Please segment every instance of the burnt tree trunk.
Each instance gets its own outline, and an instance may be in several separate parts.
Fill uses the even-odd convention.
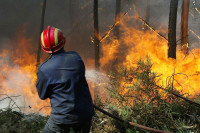
[[[98,0],[94,0],[93,16],[94,22],[94,50],[95,54],[94,52],[95,56],[95,69],[98,70],[99,70],[100,62],[99,63],[100,57],[99,52],[100,52],[99,48],[100,40],[99,35],[99,31],[98,16]],[[94,101],[95,103],[98,99],[98,97],[99,91],[98,93],[98,88],[96,85],[94,88]]]
[[[185,52],[183,53],[188,54],[188,22],[189,8],[189,4],[190,0],[183,0],[182,9],[181,25],[181,48],[182,52]]]
[[[46,4],[46,0],[44,0],[43,3],[42,13],[41,17],[41,21],[40,34],[39,35],[42,33],[44,26],[44,22],[45,12]],[[36,67],[37,69],[40,63],[41,50],[40,37],[40,35],[39,37],[39,41],[37,55],[37,60]]]
[[[93,8],[94,15],[93,13],[94,17],[93,15],[94,19],[94,44],[95,58],[95,69],[98,70],[99,70],[100,63],[99,62],[100,58],[99,51],[99,46],[100,42],[99,37],[99,31],[98,16],[98,0],[94,0],[94,10]]]
[[[120,26],[119,22],[120,20],[121,6],[121,0],[116,0],[116,5],[115,18],[115,23],[116,25],[114,31],[114,35],[115,39],[118,39],[119,41],[120,35]]]
[[[116,4],[115,15],[115,22],[114,35],[114,39],[118,40],[117,41],[118,44],[119,42],[118,53],[115,54],[115,59],[113,59],[113,62],[111,64],[111,70],[112,68],[115,72],[115,67],[118,63],[118,61],[119,63],[121,59],[122,60],[120,55],[122,55],[123,48],[121,48],[122,46],[121,47],[119,40],[120,42],[120,21],[121,13],[120,15],[121,11],[121,0],[116,0]]]
[[[173,58],[176,59],[176,45],[177,47],[176,40],[176,30],[177,16],[178,0],[171,0],[170,5],[169,21],[168,32],[168,56],[169,58]]]

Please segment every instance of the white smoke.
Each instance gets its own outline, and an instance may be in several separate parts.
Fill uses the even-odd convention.
[[[110,80],[107,74],[97,71],[93,69],[90,69],[86,70],[86,78],[89,84],[91,83],[95,85],[91,88],[95,89],[99,89],[97,90],[95,91],[98,92],[98,97],[105,99],[105,98],[109,98],[109,97],[108,93],[107,88],[110,88]]]
[[[39,104],[39,102],[42,103],[42,102],[38,97],[37,93],[35,93],[36,91],[35,84],[32,82],[34,77],[32,73],[27,71],[22,67],[18,65],[13,63],[9,56],[5,55],[6,56],[0,57],[0,67],[3,71],[0,71],[0,82],[1,80],[0,89],[0,109],[12,108],[13,109],[17,111],[21,111],[25,113],[35,112],[37,110],[34,110],[34,104]],[[104,98],[108,98],[107,88],[110,88],[109,83],[110,81],[108,75],[104,73],[97,71],[93,69],[89,69],[87,70],[86,71],[86,78],[89,84],[94,84],[92,85],[96,86],[91,89],[98,89],[99,94],[98,92],[99,97]],[[29,107],[33,107],[33,108],[29,108]]]
[[[30,88],[35,89],[35,87],[33,83],[32,84],[33,76],[30,72],[29,72],[25,70],[23,68],[16,64],[14,64],[8,55],[4,54],[3,56],[0,56],[0,69],[1,67],[0,76],[0,82],[1,80],[0,89],[0,109],[5,109],[10,108],[17,111],[21,111],[23,112],[26,110],[27,113],[27,109],[34,104],[32,101],[37,95],[35,97],[31,97],[30,99],[30,95],[26,95],[29,93],[31,94],[32,93],[28,91],[31,91]]]
[[[85,73],[86,77],[87,80],[92,82],[96,85],[102,87],[108,87],[109,83],[108,85],[109,81],[109,76],[108,78],[107,74],[97,71],[93,69],[89,70],[86,70],[86,75]]]

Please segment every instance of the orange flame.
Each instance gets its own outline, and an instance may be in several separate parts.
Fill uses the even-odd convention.
[[[7,44],[5,45],[10,45],[11,50],[4,50],[1,52],[0,59],[0,64],[1,72],[0,79],[1,83],[0,88],[0,94],[5,94],[9,96],[21,95],[19,102],[16,98],[16,102],[17,106],[19,106],[21,111],[23,111],[27,113],[34,112],[39,112],[45,114],[49,114],[50,112],[50,108],[47,108],[41,109],[42,107],[49,106],[49,100],[43,101],[39,99],[35,85],[36,81],[36,57],[33,49],[34,49],[32,45],[32,39],[28,38],[23,38],[19,36],[18,36],[16,42],[12,42],[11,44]],[[5,107],[7,107],[9,103],[6,104]],[[2,95],[1,96],[3,99]]]
[[[200,49],[194,49],[190,51],[189,55],[185,56],[181,51],[179,47],[177,51],[177,59],[175,60],[168,58],[168,42],[153,31],[151,30],[143,32],[140,28],[135,28],[127,24],[131,20],[130,16],[129,19],[121,21],[121,29],[122,33],[120,37],[120,42],[116,44],[116,40],[108,42],[104,41],[102,44],[103,56],[100,61],[101,61],[101,67],[105,67],[110,66],[110,62],[123,55],[124,59],[125,60],[121,60],[120,64],[127,68],[132,67],[136,67],[137,63],[139,59],[145,59],[147,55],[149,56],[151,61],[153,64],[152,71],[156,73],[161,76],[162,80],[160,80],[159,85],[166,86],[166,79],[176,73],[174,77],[176,82],[174,84],[175,88],[183,92],[183,93],[187,93],[193,96],[199,93],[200,91],[199,81],[200,77],[199,73],[200,69]],[[165,30],[160,29],[159,32],[166,33]],[[127,49],[123,50],[121,45]]]

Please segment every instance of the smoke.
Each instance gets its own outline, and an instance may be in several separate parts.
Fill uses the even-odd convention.
[[[13,61],[8,54],[3,54],[0,59],[0,67],[2,71],[0,71],[0,79],[1,83],[0,88],[0,95],[1,99],[3,99],[7,97],[7,99],[0,101],[1,102],[0,107],[0,109],[4,109],[8,107],[12,108],[15,110],[19,111],[19,110],[27,113],[30,112],[36,112],[40,109],[34,109],[35,105],[38,104],[38,107],[42,108],[43,105],[40,105],[42,102],[39,98],[36,91],[35,84],[35,79],[34,75],[35,71],[26,70],[26,68],[19,65],[13,62]],[[104,73],[97,71],[93,69],[90,69],[86,70],[86,78],[90,86],[91,85],[95,85],[89,87],[97,89],[99,97],[104,98],[108,98],[107,88],[110,88],[110,84],[109,86],[110,81],[108,76]],[[30,108],[28,107],[32,107],[32,111]]]
[[[110,84],[110,80],[108,76],[109,75],[107,75],[104,73],[97,71],[93,69],[90,69],[86,70],[86,78],[89,84],[91,93],[93,96],[93,98],[95,94],[96,95],[95,93],[94,95],[95,92],[98,93],[98,97],[102,99],[102,100],[109,99],[109,96],[107,88],[111,88]],[[93,89],[93,93],[92,92],[91,88]]]
[[[69,0],[70,1],[61,0],[57,1],[53,0],[47,0],[44,28],[45,26],[52,25],[62,29],[64,33],[67,37],[67,41],[66,50],[78,51],[85,61],[94,57],[94,53],[93,46],[90,39],[90,36],[93,36],[93,0],[83,0],[79,1]],[[16,40],[15,36],[24,28],[27,30],[25,37],[29,37],[33,39],[33,44],[34,48],[39,42],[40,32],[40,26],[42,7],[42,0],[18,0],[17,2],[13,2],[13,0],[0,0],[0,12],[1,16],[0,27],[0,42],[4,41],[7,39],[14,41]],[[161,28],[167,30],[168,24],[169,8],[170,0],[150,0],[150,23],[156,30]],[[103,35],[109,28],[114,22],[115,16],[115,0],[99,0],[99,24],[100,34]],[[135,15],[135,10],[139,15],[140,17],[145,18],[146,12],[147,0],[121,0],[121,7],[123,13],[130,8],[133,9],[128,13],[131,15]],[[196,5],[193,4],[193,0],[191,0],[190,5],[189,27],[197,33],[197,35],[200,35],[199,24],[200,14],[194,10],[194,6],[199,9],[200,2],[196,0]],[[199,39],[190,32],[189,33],[189,39],[191,43],[191,47],[195,48],[199,42]],[[177,27],[177,35],[181,34],[180,33],[180,20],[182,2],[180,0],[179,5]],[[3,45],[1,43],[0,47],[2,50]],[[163,34],[167,37],[167,32]],[[136,23],[131,24],[134,26]]]
[[[108,78],[107,74],[97,71],[93,69],[89,70],[86,70],[86,78],[88,81],[93,83],[97,86],[101,88],[105,88],[109,87],[109,76]]]
[[[0,95],[1,99],[7,98],[6,99],[1,101],[0,108],[3,109],[9,107],[15,109],[13,110],[21,111],[25,111],[27,106],[32,106],[32,99],[33,101],[34,97],[30,97],[31,92],[30,88],[35,89],[33,82],[34,77],[33,77],[32,73],[31,73],[27,71],[23,68],[18,65],[13,63],[11,58],[6,54],[4,54],[3,59],[1,55],[0,62],[0,69],[1,67],[0,75],[0,79],[1,83],[0,88]]]
[[[23,95],[21,97],[27,97],[26,93],[22,93],[23,89],[22,88],[27,84],[33,89],[26,89],[30,91],[35,89],[30,73],[14,61],[11,59],[14,57],[18,60],[25,59],[30,52],[33,58],[27,60],[25,65],[29,65],[35,61],[37,51],[36,51],[40,35],[40,26],[42,7],[42,0],[18,0],[17,2],[13,2],[13,0],[0,0],[0,12],[1,16],[0,27],[0,52],[7,50],[9,54],[0,57],[1,79],[0,92],[4,94],[4,88],[10,88],[10,95]],[[52,25],[61,29],[67,37],[67,43],[65,49],[68,51],[72,50],[78,52],[86,63],[86,67],[95,64],[88,61],[94,59],[94,48],[89,37],[93,36],[93,0],[83,0],[79,1],[71,0],[67,1],[61,0],[57,1],[53,0],[47,0],[44,28],[49,25]],[[156,30],[163,29],[165,30],[164,36],[167,37],[168,23],[170,0],[150,0],[150,20],[149,24]],[[101,36],[114,24],[115,16],[115,0],[99,0],[99,27]],[[126,12],[130,7],[129,16],[137,14],[141,17],[145,19],[146,13],[147,0],[121,0],[122,4],[122,13]],[[97,86],[99,90],[105,91],[105,88],[109,87],[109,79],[107,75],[98,71],[92,69],[86,70],[86,75],[88,82]],[[198,35],[200,35],[199,24],[200,26],[200,14],[193,8],[197,7],[200,11],[200,2],[196,0],[196,6],[190,0],[189,29],[193,30]],[[189,31],[190,48],[193,49],[199,46],[199,39]],[[177,25],[177,40],[180,39],[179,34],[180,36],[181,8],[182,4],[180,1],[179,3]],[[18,40],[18,35],[21,35],[20,38],[30,38],[32,40],[22,41],[17,44]],[[25,104],[24,99],[22,98],[21,101],[21,105]],[[20,50],[26,48],[26,54]],[[31,101],[26,101],[26,105],[31,104]],[[131,26],[137,25],[139,23],[132,23]],[[12,90],[16,90],[15,94],[12,93]],[[33,97],[37,97],[35,91]],[[128,16],[127,14],[124,18]],[[121,33],[123,32],[121,28]],[[112,32],[111,37],[112,39]]]
[[[32,83],[32,81],[31,83],[33,77],[30,77],[31,73],[24,71],[24,69],[19,67],[20,66],[14,66],[8,71],[3,73],[3,76],[5,76],[5,80],[2,83],[2,88],[6,88],[10,90],[8,91],[15,92],[16,95],[21,94],[22,94],[22,93],[26,87],[26,85],[30,85],[31,88],[33,88]]]
[[[107,74],[97,71],[93,69],[88,69],[87,71],[86,69],[86,74],[85,74],[87,81],[89,85],[90,91],[93,98],[95,98],[95,95],[98,95],[99,99],[100,97],[102,101],[107,100],[110,98],[110,97],[108,93],[108,87],[109,89],[111,88],[110,84],[110,80]],[[95,94],[96,93],[98,94]]]

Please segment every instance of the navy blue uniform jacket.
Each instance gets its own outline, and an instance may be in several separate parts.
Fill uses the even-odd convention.
[[[75,52],[65,52],[64,49],[52,54],[51,58],[46,61],[40,65],[38,70],[37,77],[37,83],[36,85],[39,97],[43,100],[50,97],[51,106],[52,108],[50,118],[58,124],[70,124],[82,122],[82,121],[91,119],[94,114],[94,108],[93,110],[92,100],[88,85],[85,76],[85,67],[83,62],[80,56]]]

